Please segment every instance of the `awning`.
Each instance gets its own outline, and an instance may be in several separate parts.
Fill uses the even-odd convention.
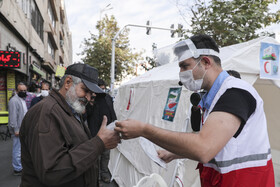
[[[46,61],[42,63],[41,66],[47,71],[52,74],[55,73],[53,65],[49,62]]]
[[[29,66],[31,67],[31,71],[32,70],[38,74],[42,76],[42,78],[46,79],[46,73],[44,72],[40,69],[33,65]]]

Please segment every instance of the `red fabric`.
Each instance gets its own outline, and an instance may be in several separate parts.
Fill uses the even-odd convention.
[[[233,171],[230,172],[225,174],[222,174],[212,168],[208,167],[205,167],[201,164],[198,165],[197,169],[199,169],[200,174],[201,186],[204,187],[275,187],[274,173],[273,169],[272,160],[269,160],[266,166],[256,167],[246,168]]]

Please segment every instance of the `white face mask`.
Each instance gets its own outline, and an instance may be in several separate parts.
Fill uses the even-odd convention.
[[[47,97],[49,95],[49,91],[47,90],[41,90],[41,94],[43,97]]]
[[[197,66],[200,62],[201,61],[199,61],[192,70],[182,71],[184,72],[179,72],[179,74],[180,80],[185,87],[189,90],[192,91],[196,91],[200,90],[203,82],[203,79],[207,71],[206,70],[202,78],[200,79],[194,80],[193,74],[192,72]]]

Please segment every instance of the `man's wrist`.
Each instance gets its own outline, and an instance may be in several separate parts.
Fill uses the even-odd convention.
[[[147,137],[149,132],[148,127],[149,129],[149,124],[147,123],[143,123],[142,126],[142,132],[141,136],[145,137],[146,139]]]

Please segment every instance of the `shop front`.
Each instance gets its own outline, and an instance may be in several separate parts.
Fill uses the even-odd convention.
[[[27,78],[26,74],[23,73],[18,70],[21,70],[21,54],[20,52],[12,51],[6,51],[0,50],[0,111],[7,111],[8,109],[8,104],[9,100],[12,96],[15,91],[15,88],[16,82],[26,82]]]

